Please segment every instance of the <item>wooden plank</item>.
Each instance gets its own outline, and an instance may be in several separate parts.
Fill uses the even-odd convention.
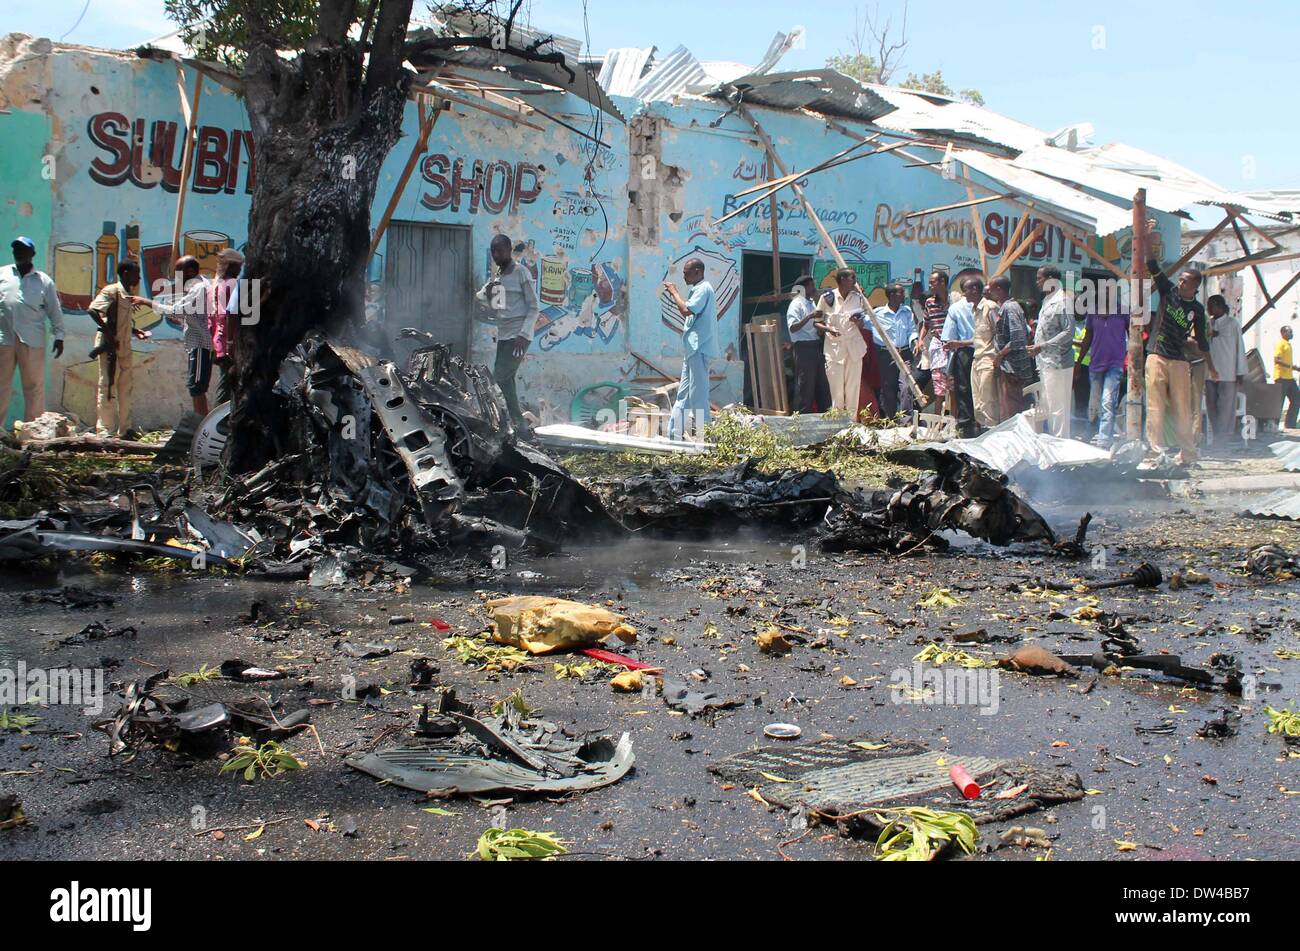
[[[192,103],[187,103],[184,96],[183,71],[178,78],[178,90],[181,94],[182,110],[186,118],[186,132],[175,214],[171,257],[172,267],[180,254],[184,210],[188,193],[196,143],[197,123],[203,84],[203,72],[196,70]],[[178,73],[182,68],[178,60],[177,65]]]
[[[1032,245],[1045,232],[1046,222],[1039,220],[1030,234],[1023,240],[1021,244],[1010,251],[1003,257],[998,267],[990,278],[999,277],[1009,269]]]
[[[1234,214],[1232,224],[1235,236],[1246,258],[1252,258],[1252,253],[1240,225],[1240,216]],[[1273,299],[1268,289],[1262,273],[1257,265],[1253,263],[1250,266],[1257,283],[1267,302]],[[1272,250],[1281,250],[1280,247]]]
[[[1273,236],[1264,231],[1257,226],[1246,217],[1244,210],[1238,208],[1236,220],[1244,224],[1259,237],[1274,247],[1279,248],[1283,245]]]
[[[974,198],[969,200],[931,208],[910,213],[904,216],[904,220],[908,220],[926,215],[961,209],[966,207],[1014,197],[1014,193],[1008,193]]]
[[[1278,254],[1271,251],[1263,252],[1245,258],[1241,258],[1215,265],[1201,272],[1204,277],[1233,273],[1251,265],[1251,262],[1270,263],[1292,260],[1300,257],[1300,251],[1287,254]]]
[[[1204,236],[1175,262],[1165,273],[1175,274],[1184,267],[1225,227],[1233,221],[1234,213],[1230,210],[1218,225]]]
[[[1300,271],[1298,271],[1291,278],[1258,312],[1242,327],[1243,333],[1255,324],[1266,312],[1277,304],[1286,293],[1300,281]]]
[[[1066,240],[1083,253],[1100,264],[1122,281],[1127,281],[1130,277],[1119,267],[1099,254],[1087,244],[1083,236],[1076,236],[1063,229],[1062,233]]]
[[[750,193],[764,190],[779,183],[787,183],[790,178],[802,178],[816,170],[860,148],[871,140],[863,139],[852,144],[839,152],[801,172],[787,176],[783,176],[749,186],[734,193],[735,197],[741,197]]]
[[[806,174],[811,174],[889,151],[904,143],[900,143],[862,154],[842,159],[813,169],[805,173],[783,176],[768,183],[771,187],[768,191],[760,195],[738,208],[715,220],[714,224],[721,224],[753,207],[785,187],[791,186]]]
[[[988,266],[982,220],[977,210],[974,206],[976,202],[968,170],[963,164],[963,175],[972,224],[977,238],[977,243],[981,264],[981,273],[987,277],[988,271]]]
[[[1226,261],[1201,271],[1201,277],[1213,277],[1217,274],[1234,274],[1245,268],[1252,268],[1258,264],[1271,264],[1275,261],[1288,261],[1295,260],[1296,252],[1289,255],[1281,255],[1281,249],[1268,248],[1268,251],[1260,251],[1244,257],[1235,257],[1230,261]],[[1266,297],[1271,296],[1266,288],[1262,288]],[[1174,274],[1178,272],[1164,272],[1168,274]]]
[[[514,113],[488,105],[484,102],[476,101],[472,97],[464,96],[452,92],[450,88],[444,85],[431,83],[425,84],[413,85],[411,89],[435,94],[441,98],[506,120],[538,131],[545,131],[543,127],[526,119],[518,112]]]
[[[822,241],[841,269],[848,265],[817,214],[815,209],[795,180],[790,185],[816,228]],[[884,331],[867,301],[866,313],[881,338],[885,341],[887,349],[899,369],[901,377],[907,380],[917,402],[923,401],[923,395],[910,373],[910,367],[902,358],[893,342]],[[737,104],[736,109],[755,131],[772,161],[784,174],[788,172],[766,133],[742,102]]]
[[[424,113],[422,102],[417,98],[417,107],[420,111],[420,130],[414,145],[373,236],[369,248],[368,259],[373,257],[379,244],[383,237],[421,154],[426,151],[430,134],[443,109],[441,100],[436,97],[427,114]]]

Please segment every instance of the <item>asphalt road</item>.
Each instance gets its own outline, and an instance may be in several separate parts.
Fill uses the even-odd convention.
[[[801,838],[786,812],[759,804],[742,788],[727,789],[706,770],[725,756],[765,743],[763,725],[780,720],[800,725],[805,743],[824,735],[916,740],[954,757],[976,754],[1072,767],[1094,795],[1017,820],[1044,829],[1052,840],[1051,859],[1290,858],[1297,853],[1300,764],[1267,729],[1264,705],[1297,707],[1300,661],[1276,657],[1274,649],[1300,650],[1296,582],[1260,581],[1235,569],[1249,546],[1267,541],[1300,548],[1295,524],[1239,518],[1231,500],[1214,503],[1167,502],[1098,508],[1088,541],[1107,550],[1105,568],[1028,548],[1001,550],[965,541],[946,554],[902,558],[808,555],[805,566],[794,565],[792,548],[807,539],[732,538],[685,544],[645,541],[511,565],[500,571],[448,567],[448,577],[404,590],[389,580],[335,590],[192,574],[94,572],[73,561],[60,572],[37,566],[0,574],[0,667],[111,666],[109,681],[133,681],[163,668],[184,673],[234,657],[291,673],[269,688],[292,711],[314,698],[339,702],[312,707],[323,753],[309,732],[287,741],[307,769],[250,783],[218,771],[219,763],[147,747],[131,763],[109,758],[107,740],[79,707],[21,708],[42,718],[28,734],[0,732],[0,791],[19,795],[31,822],[0,834],[0,858],[141,859],[367,858],[384,860],[464,857],[494,821],[557,833],[577,856],[639,859],[872,859],[871,847],[820,825]],[[637,766],[617,785],[560,800],[519,799],[501,808],[466,799],[432,802],[345,767],[342,757],[408,725],[423,696],[406,691],[408,666],[420,654],[441,667],[436,680],[481,707],[517,689],[550,720],[581,730],[632,734]],[[1169,571],[1192,564],[1212,581],[1178,590],[1101,592],[1099,608],[1121,615],[1147,651],[1167,650],[1201,665],[1216,651],[1235,653],[1260,684],[1278,683],[1280,690],[1242,699],[1129,676],[1071,681],[1001,672],[996,714],[971,707],[903,703],[888,682],[926,643],[981,628],[1065,653],[1090,653],[1100,641],[1095,624],[1069,619],[1083,595],[1029,593],[1037,578],[1113,577],[1145,560]],[[679,673],[703,667],[713,690],[746,702],[711,719],[675,714],[660,700],[614,693],[603,679],[556,679],[549,658],[522,672],[486,672],[460,664],[428,622],[439,617],[464,634],[485,629],[480,597],[487,593],[541,593],[615,605],[639,628],[639,641],[625,652]],[[785,622],[829,643],[778,658],[759,653],[753,635],[781,610]],[[23,601],[21,594],[75,584],[114,595],[113,607],[80,610]],[[1197,739],[1195,730],[1227,705],[1241,709],[1240,735],[1224,740]],[[92,620],[138,627],[138,636],[58,646]],[[371,706],[340,700],[348,676],[391,689]],[[349,659],[337,644],[387,643],[399,653],[370,661]],[[198,697],[231,698],[268,690],[215,681],[193,689]],[[915,606],[935,586],[965,601],[935,610]],[[243,623],[253,600],[263,601],[281,616],[272,623]],[[1042,849],[1003,848],[973,860],[1037,859]],[[1065,533],[1081,513],[1066,505],[1046,510]],[[1169,736],[1134,731],[1167,720],[1175,725]],[[966,649],[991,659],[1009,648],[975,644]],[[981,845],[996,844],[1001,827],[982,827]],[[428,804],[451,810],[452,817],[421,812]],[[411,615],[416,623],[389,625],[392,615]]]

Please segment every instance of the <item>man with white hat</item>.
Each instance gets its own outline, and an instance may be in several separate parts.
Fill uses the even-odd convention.
[[[46,274],[34,268],[35,244],[30,238],[20,236],[11,242],[15,265],[0,268],[0,426],[8,417],[15,366],[21,371],[24,400],[24,420],[32,420],[44,413],[45,325],[47,320],[54,334],[53,352],[56,358],[62,356],[64,345],[63,315],[54,281]]]

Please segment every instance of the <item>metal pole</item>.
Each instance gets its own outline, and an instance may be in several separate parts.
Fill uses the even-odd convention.
[[[1136,319],[1143,308],[1145,290],[1147,246],[1146,223],[1146,189],[1139,189],[1134,197],[1132,213],[1131,267],[1130,320],[1128,335],[1128,355],[1127,436],[1130,441],[1142,439],[1145,380],[1145,364],[1142,331],[1150,322]]]

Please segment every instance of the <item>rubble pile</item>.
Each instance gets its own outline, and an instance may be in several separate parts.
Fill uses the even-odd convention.
[[[936,533],[955,529],[1000,546],[1017,542],[1040,541],[1054,544],[1057,538],[1043,517],[1008,488],[1008,477],[965,455],[932,449],[926,454],[934,470],[918,482],[910,482],[894,492],[842,493],[818,539],[823,551],[857,551],[898,553],[923,546],[941,549],[947,545]]]
[[[209,562],[224,566],[237,559],[250,570],[301,578],[323,562],[331,577],[361,563],[381,563],[495,548],[554,553],[565,539],[592,539],[624,532],[600,501],[546,454],[522,442],[511,425],[501,391],[485,368],[472,366],[437,344],[414,349],[405,369],[320,334],[312,334],[283,362],[276,392],[290,435],[263,469],[228,481],[218,496],[183,489],[164,499],[148,484],[152,509],[140,506],[132,490],[130,519],[124,513],[97,526],[118,534],[97,534],[77,519],[47,514],[2,526],[0,557],[27,558],[53,550],[131,552],[144,555],[192,558],[200,549]]]

